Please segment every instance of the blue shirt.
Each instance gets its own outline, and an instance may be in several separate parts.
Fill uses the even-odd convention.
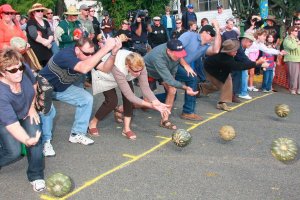
[[[23,77],[21,83],[21,92],[16,94],[11,92],[10,86],[0,81],[0,124],[4,126],[7,126],[16,122],[26,117],[30,108],[35,92],[33,86],[36,83],[35,78],[30,69],[29,66],[25,65],[26,67],[26,73],[24,70],[23,75]]]
[[[50,84],[54,87],[54,91],[58,92],[62,92],[66,90],[68,87],[74,83],[79,81],[82,74],[74,70],[75,65],[80,61],[77,57],[75,53],[75,48],[73,47],[68,47],[70,48],[65,48],[61,50],[58,54],[56,54],[51,58],[47,64],[39,73],[42,76],[48,80]]]
[[[206,52],[210,45],[208,44],[202,45],[201,42],[202,44],[201,38],[199,33],[191,32],[189,31],[184,33],[178,38],[182,43],[184,48],[187,54],[186,58],[185,56],[184,58],[186,62],[190,65],[195,61],[202,57],[206,54]]]

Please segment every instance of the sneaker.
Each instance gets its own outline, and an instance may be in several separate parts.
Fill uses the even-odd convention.
[[[33,189],[35,192],[39,192],[43,191],[46,187],[45,182],[43,179],[37,179],[37,180],[30,182],[33,187]]]
[[[51,141],[48,141],[44,143],[43,153],[45,157],[48,157],[55,156],[55,152],[51,143],[49,142]]]
[[[295,95],[296,95],[296,91],[294,90],[290,90],[290,94]]]
[[[254,91],[255,92],[260,91],[258,89],[253,86],[247,88],[248,90],[249,91]]]
[[[297,94],[300,95],[300,90],[299,91],[298,89]]]
[[[195,121],[199,121],[203,120],[203,117],[200,116],[194,113],[188,114],[186,113],[182,113],[180,117],[183,119]]]
[[[265,89],[261,91],[264,93],[271,93],[273,91],[271,90],[267,90]]]
[[[250,100],[252,99],[252,97],[248,95],[238,95],[238,97],[243,99]]]
[[[94,141],[86,136],[82,134],[77,134],[75,135],[71,134],[69,138],[69,142],[73,143],[77,143],[85,145],[90,145],[94,143]]]
[[[231,110],[227,105],[226,103],[218,103],[217,105],[217,109],[226,111],[230,111]]]

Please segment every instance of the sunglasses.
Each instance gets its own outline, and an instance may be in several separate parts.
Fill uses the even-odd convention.
[[[176,24],[181,24],[181,22],[176,22]]]
[[[6,69],[4,70],[10,73],[14,74],[19,70],[20,71],[24,71],[25,67],[23,64],[17,68],[10,69],[10,70]]]
[[[51,13],[47,13],[47,15],[53,14],[52,11]]]
[[[95,12],[95,10],[91,10],[88,12]]]
[[[133,70],[130,66],[129,68],[132,72],[137,73],[141,72],[143,69],[143,68],[139,70]]]
[[[79,48],[82,53],[86,56],[90,56],[95,54],[95,52],[90,53],[86,52],[85,52],[80,48]]]
[[[6,15],[15,15],[15,13],[13,12],[2,12]]]
[[[35,12],[44,12],[44,10],[35,10]]]

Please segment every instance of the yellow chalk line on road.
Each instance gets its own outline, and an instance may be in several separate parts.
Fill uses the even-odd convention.
[[[159,144],[141,154],[137,155],[136,156],[127,154],[123,154],[124,157],[127,157],[131,159],[127,161],[104,173],[96,177],[91,180],[86,182],[81,186],[65,196],[61,198],[57,198],[46,195],[41,195],[40,198],[46,200],[56,200],[58,199],[63,200],[67,199],[83,190],[84,189],[94,184],[103,178],[113,173],[134,162],[135,162],[163,146],[172,140],[170,137],[159,136],[155,136],[158,138],[163,139]],[[208,118],[198,123],[194,124],[189,128],[188,127],[187,131],[190,131],[207,122],[217,118],[222,115],[226,113],[227,113],[227,111],[223,111]],[[231,106],[232,110],[234,110],[244,105],[252,102],[258,99],[263,98],[271,94],[272,93],[269,93],[252,99],[239,104],[239,105],[232,107]]]

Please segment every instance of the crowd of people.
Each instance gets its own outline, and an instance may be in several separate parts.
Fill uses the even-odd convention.
[[[44,171],[44,157],[56,155],[51,143],[56,112],[52,99],[64,102],[75,107],[74,121],[70,131],[69,142],[87,145],[95,143],[92,138],[100,135],[99,124],[109,113],[113,112],[115,121],[123,124],[122,135],[131,140],[135,140],[137,136],[130,126],[134,108],[153,109],[161,113],[160,127],[176,131],[177,127],[170,119],[172,108],[176,99],[177,89],[185,90],[181,118],[187,120],[200,121],[204,118],[197,114],[196,98],[220,90],[220,96],[215,108],[226,111],[230,111],[229,103],[240,103],[242,99],[251,99],[249,92],[272,92],[272,81],[275,73],[277,56],[282,57],[287,64],[288,69],[289,91],[291,95],[300,95],[300,12],[296,12],[293,24],[289,27],[283,40],[275,18],[271,16],[263,20],[259,15],[251,15],[247,21],[244,33],[236,26],[234,17],[225,19],[222,5],[218,5],[215,19],[210,21],[206,18],[201,19],[200,26],[192,4],[187,5],[187,9],[180,19],[172,14],[171,8],[167,6],[163,15],[150,18],[147,10],[140,10],[121,22],[121,28],[117,30],[114,20],[107,11],[103,12],[104,19],[100,22],[95,16],[95,8],[82,4],[78,11],[75,6],[70,6],[64,14],[64,18],[53,17],[53,11],[36,2],[28,11],[27,16],[23,17],[8,4],[0,5],[0,168],[17,160],[21,153],[21,143],[26,146],[28,165],[27,176],[35,191],[45,190]],[[92,117],[94,96],[103,93],[105,100]],[[253,79],[255,72],[263,74],[263,81],[260,90],[254,86]],[[137,97],[134,92],[134,79],[141,90],[142,97]],[[120,89],[123,103],[119,106],[116,88]],[[155,90],[161,85],[165,92],[156,95]],[[86,88],[92,87],[93,94]]]

